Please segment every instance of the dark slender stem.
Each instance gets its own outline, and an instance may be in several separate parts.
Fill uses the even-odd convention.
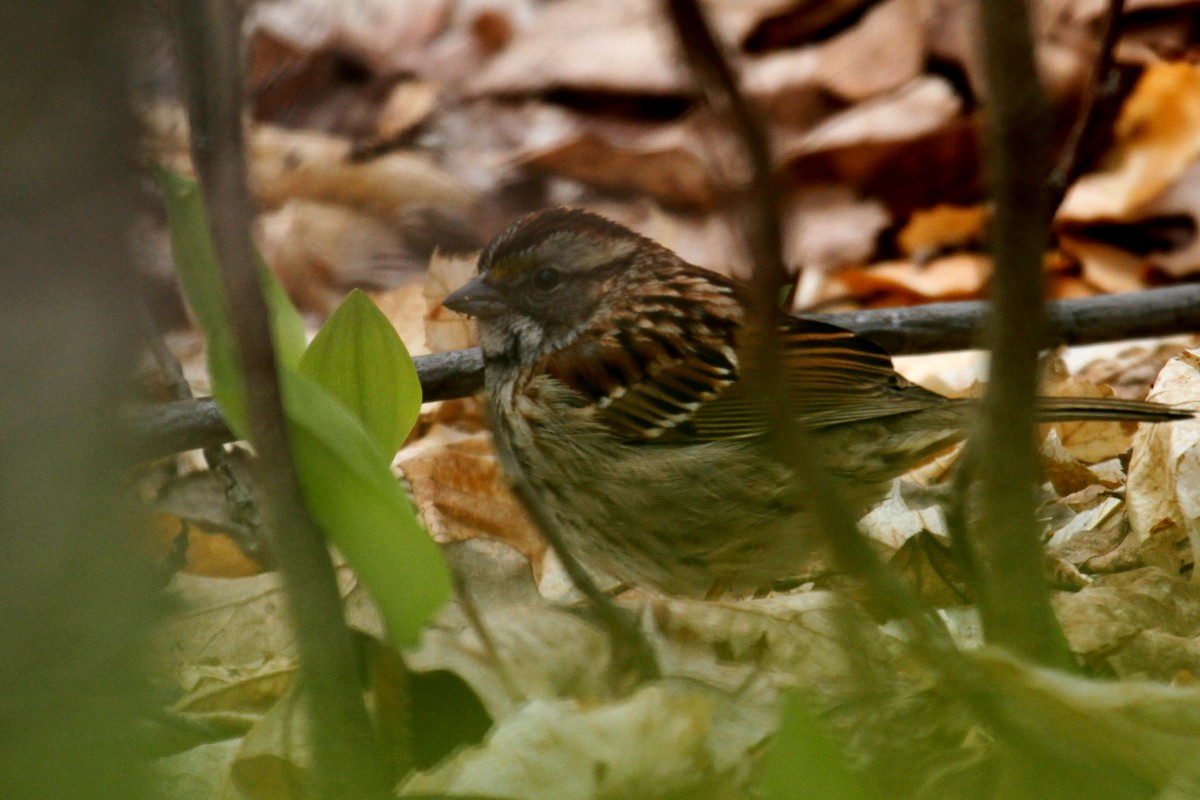
[[[240,16],[233,0],[173,0],[189,109],[192,156],[204,194],[212,239],[219,259],[246,386],[251,440],[259,456],[257,462],[265,509],[296,632],[304,685],[312,700],[312,734],[317,790],[328,798],[387,796],[391,781],[375,743],[363,701],[351,638],[345,625],[335,575],[323,535],[309,517],[291,455],[267,311],[259,281],[249,225],[255,211],[248,193],[242,123],[242,76],[239,60]]]
[[[1097,60],[1084,93],[1078,115],[1061,153],[1058,161],[1047,182],[1048,201],[1046,207],[1048,217],[1053,217],[1071,184],[1096,156],[1097,142],[1102,139],[1099,123],[1107,116],[1109,103],[1114,99],[1120,83],[1120,74],[1114,63],[1114,53],[1120,31],[1120,19],[1124,11],[1125,0],[1110,0],[1104,17]]]
[[[981,0],[988,96],[988,168],[995,207],[993,246],[995,258],[990,376],[973,442],[980,481],[980,521],[971,531],[971,553],[979,559],[974,589],[987,639],[1045,664],[1064,667],[1073,664],[1067,643],[1050,606],[1049,590],[1043,576],[1034,492],[1036,470],[1034,397],[1037,389],[1037,358],[1044,336],[1042,257],[1048,240],[1045,187],[1049,112],[1035,67],[1028,9],[1024,0]]]
[[[761,125],[743,98],[733,72],[695,0],[666,0],[667,11],[696,82],[715,111],[727,111],[752,168],[751,189],[743,201],[747,217],[744,234],[754,268],[754,311],[761,334],[750,369],[773,420],[772,455],[792,467],[806,497],[811,498],[820,529],[826,533],[826,543],[843,571],[865,579],[873,600],[890,614],[908,622],[920,651],[948,677],[958,681],[968,680],[967,670],[944,629],[933,623],[908,585],[883,565],[859,530],[847,503],[839,502],[840,490],[829,470],[824,468],[822,454],[808,444],[806,431],[792,421],[795,401],[779,378],[777,331],[779,290],[785,277],[776,195],[772,180],[772,162]]]

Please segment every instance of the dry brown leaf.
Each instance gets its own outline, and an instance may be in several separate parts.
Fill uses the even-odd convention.
[[[834,115],[803,135],[781,135],[777,147],[783,166],[796,182],[844,182],[857,187],[862,193],[877,196],[899,214],[949,199],[972,196],[979,191],[978,117],[961,117],[962,102],[950,84],[941,77],[925,75],[890,93],[873,98]]]
[[[1063,234],[1058,239],[1063,252],[1075,258],[1081,265],[1083,277],[1086,281],[1107,293],[1138,291],[1147,287],[1144,279],[1145,259],[1126,250],[1103,243]]]
[[[897,235],[897,244],[904,254],[918,261],[926,261],[943,251],[980,245],[991,216],[990,209],[986,205],[963,206],[941,204],[933,207],[916,211]]]
[[[261,214],[256,222],[256,243],[266,262],[277,275],[290,296],[300,309],[326,316],[343,300],[348,287],[395,282],[406,266],[408,252],[400,227],[375,215],[336,203],[306,200],[291,200],[274,210]]]
[[[425,296],[425,286],[423,281],[412,281],[404,285],[390,290],[371,293],[371,298],[392,324],[411,356],[423,355],[430,352],[425,342],[427,304]]]
[[[428,118],[435,108],[439,99],[439,87],[431,81],[417,79],[399,83],[392,89],[379,111],[376,121],[376,134],[381,140],[392,141],[398,138]]]
[[[1104,478],[1070,453],[1063,444],[1056,430],[1051,429],[1043,440],[1040,449],[1040,454],[1044,476],[1062,498],[1082,491],[1094,485],[1099,485],[1111,489],[1120,485],[1120,481],[1114,481],[1110,478]]]
[[[929,0],[889,0],[872,9],[854,26],[827,41],[799,49],[783,50],[748,59],[743,70],[744,90],[769,110],[775,120],[794,129],[806,128],[831,109],[829,94],[847,103],[859,102],[900,87],[920,75],[926,52],[926,22],[930,9]]]
[[[553,171],[584,183],[604,189],[645,194],[668,206],[699,208],[711,208],[716,201],[717,188],[714,184],[706,148],[708,144],[697,129],[697,117],[690,116],[676,123],[653,123],[592,119],[576,116],[570,131],[553,143],[528,150],[518,158],[523,164]]]
[[[902,86],[917,77],[924,67],[927,45],[926,27],[931,17],[932,3],[925,0],[888,0],[872,8],[857,25],[826,43],[821,49],[816,74],[817,80],[823,87],[848,102],[859,102]]]
[[[540,535],[510,490],[492,447],[490,434],[486,431],[466,432],[448,425],[435,425],[426,435],[401,450],[396,459],[396,464],[410,484],[417,507],[429,532],[441,543],[481,537],[503,541],[523,554],[539,570],[546,546]]]
[[[899,293],[923,300],[973,297],[979,294],[990,278],[992,269],[990,257],[977,253],[958,253],[935,259],[924,265],[908,261],[879,262],[866,267],[843,270],[839,276],[855,295],[864,298],[879,293]]]
[[[1118,456],[1129,448],[1138,429],[1138,423],[1130,421],[1070,421],[1056,423],[1046,427],[1056,431],[1062,444],[1071,455],[1085,463],[1096,463]],[[1114,396],[1112,389],[1068,374],[1064,364],[1056,358],[1045,372],[1041,391],[1048,396],[1063,397],[1102,398]]]
[[[804,155],[875,143],[907,141],[938,129],[961,112],[961,102],[947,80],[934,76],[922,76],[891,93],[857,105],[831,118],[811,131],[791,141],[783,150],[783,160],[788,161]]]
[[[1188,345],[1186,340],[1156,341],[1145,344],[1117,343],[1078,348],[1068,351],[1068,355],[1074,356],[1078,366],[1072,369],[1080,379],[1093,383],[1110,386],[1118,396],[1129,399],[1144,399],[1162,369],[1170,359],[1182,353]]]
[[[1184,533],[1191,543],[1193,558],[1200,549],[1200,418],[1166,424],[1142,426],[1135,439],[1127,486],[1130,522],[1137,540],[1145,542],[1160,534],[1176,531]],[[1148,399],[1189,408],[1200,406],[1200,351],[1190,350],[1169,362],[1159,375]]]
[[[878,236],[891,223],[891,216],[881,202],[871,199],[862,199],[846,186],[809,186],[789,198],[784,214],[784,253],[787,264],[808,269],[830,270],[868,262],[876,249]],[[812,300],[798,296],[795,301],[801,306]]]
[[[424,343],[430,352],[442,352],[476,346],[477,338],[475,324],[467,317],[442,306],[440,301],[453,291],[462,286],[477,273],[476,257],[452,257],[435,253],[430,260],[424,287],[424,295],[426,303]]]
[[[1059,211],[1059,218],[1078,222],[1104,219],[1135,220],[1142,207],[1174,183],[1200,155],[1200,68],[1186,63],[1152,65],[1147,69],[1123,106],[1115,128],[1115,144],[1098,171],[1085,175],[1068,192]]]

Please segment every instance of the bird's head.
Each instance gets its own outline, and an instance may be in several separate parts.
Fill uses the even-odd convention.
[[[622,291],[637,285],[637,276],[659,259],[677,259],[668,249],[606,218],[582,210],[554,208],[523,217],[494,239],[481,253],[477,276],[443,300],[443,306],[478,319],[484,355],[491,361],[527,362],[570,343],[582,332],[594,326],[610,303],[621,301]]]

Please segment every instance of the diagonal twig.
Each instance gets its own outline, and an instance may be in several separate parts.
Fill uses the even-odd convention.
[[[363,701],[351,638],[344,622],[339,592],[324,537],[308,515],[290,450],[276,360],[249,227],[254,210],[247,186],[243,128],[242,75],[239,60],[240,14],[233,0],[172,0],[181,62],[187,91],[193,161],[203,190],[212,240],[217,253],[246,387],[251,442],[259,455],[257,463],[266,516],[283,578],[300,654],[301,676],[309,696],[317,790],[325,797],[388,797],[391,779],[378,752]]]
[[[1108,117],[1120,86],[1120,72],[1114,61],[1115,50],[1121,27],[1120,23],[1126,0],[1109,0],[1102,24],[1101,39],[1096,63],[1084,92],[1078,115],[1063,147],[1058,160],[1047,181],[1048,200],[1045,207],[1048,218],[1052,218],[1062,202],[1069,188],[1082,171],[1087,169],[1096,157],[1106,132],[1101,129],[1100,123]]]

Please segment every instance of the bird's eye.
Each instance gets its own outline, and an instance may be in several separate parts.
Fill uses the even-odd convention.
[[[533,285],[536,289],[543,292],[547,292],[557,287],[561,281],[561,275],[556,269],[548,267],[544,267],[535,272],[532,279]]]

